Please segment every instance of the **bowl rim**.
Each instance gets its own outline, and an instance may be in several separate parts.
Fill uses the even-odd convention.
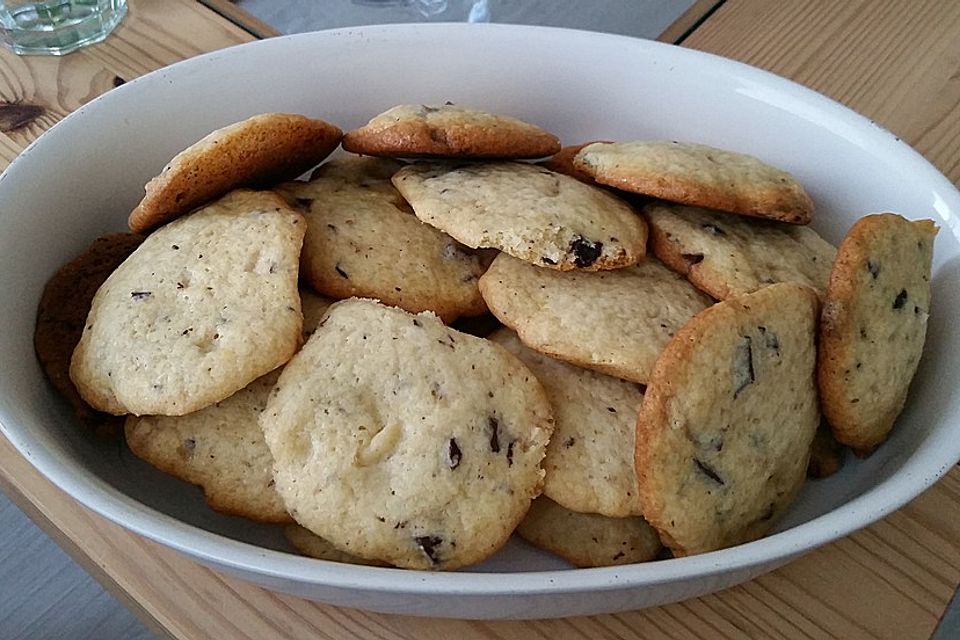
[[[942,433],[930,435],[891,477],[834,510],[793,527],[749,543],[700,555],[646,563],[608,567],[524,572],[430,572],[342,564],[298,556],[246,543],[187,524],[133,499],[71,461],[32,443],[29,435],[17,428],[7,411],[0,406],[0,430],[41,474],[84,506],[129,530],[209,564],[245,573],[333,588],[416,595],[495,596],[517,594],[545,595],[641,587],[700,578],[782,562],[858,530],[895,511],[929,487],[960,460],[960,437],[952,441]],[[880,147],[886,156],[924,170],[946,200],[946,206],[960,212],[960,194],[949,180],[915,150],[888,131],[832,99],[777,75],[717,55],[622,35],[550,27],[500,24],[417,23],[352,27],[289,35],[246,43],[197,56],[145,74],[81,106],[33,142],[11,164],[0,179],[17,173],[24,159],[56,139],[59,132],[82,121],[84,112],[99,108],[144,83],[155,82],[172,72],[199,67],[236,52],[279,47],[297,48],[298,43],[319,38],[403,39],[411,34],[449,32],[460,38],[476,37],[518,39],[534,32],[563,42],[567,48],[604,41],[622,48],[624,55],[649,55],[710,66],[731,78],[763,87],[816,113],[819,122],[838,135],[854,135]],[[959,237],[955,216],[941,216],[940,223]]]

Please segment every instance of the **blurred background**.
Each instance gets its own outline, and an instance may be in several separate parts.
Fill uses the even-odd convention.
[[[379,0],[242,0],[235,4],[284,34],[366,24],[433,21],[460,22],[490,22],[555,26],[607,32],[654,39],[694,4],[694,0]]]

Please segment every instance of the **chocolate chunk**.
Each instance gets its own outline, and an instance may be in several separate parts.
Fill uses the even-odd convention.
[[[734,356],[733,384],[734,388],[734,399],[748,386],[754,382],[755,377],[752,360],[752,339],[748,336],[744,336]]]
[[[115,75],[112,82],[113,86],[116,87],[122,86],[126,82],[122,77],[118,76]]]
[[[507,447],[506,456],[508,466],[512,466],[513,460],[513,452],[515,441],[510,441]]]
[[[438,563],[438,551],[437,547],[441,545],[443,541],[439,536],[419,536],[414,538],[415,543],[433,564]]]
[[[774,351],[779,357],[780,353],[780,343],[777,335],[771,331],[768,331],[765,326],[758,326],[758,329],[764,337],[765,347]]]
[[[451,470],[456,469],[459,465],[462,457],[462,453],[455,439],[451,438],[448,443],[447,462]]]
[[[412,322],[413,322],[414,326],[419,327],[417,328],[422,327],[422,325],[419,321],[418,319],[414,318]]]
[[[499,434],[499,423],[497,419],[491,416],[488,420],[488,424],[492,431],[490,438],[490,446],[493,453],[500,453]]]
[[[570,243],[569,249],[574,255],[574,262],[577,267],[584,268],[588,267],[595,263],[601,254],[603,243],[599,242],[594,243],[580,236],[576,236]]]
[[[540,260],[541,260],[542,263],[550,265],[557,265],[556,261],[546,256],[541,256]]]
[[[895,300],[893,304],[893,309],[902,309],[908,297],[907,291],[905,289],[901,289]]]
[[[710,479],[720,485],[724,485],[725,483],[718,473],[711,467],[700,460],[695,458],[694,460],[697,470]]]
[[[621,558],[625,555],[623,552],[618,552],[617,554],[613,556],[612,560],[617,560]]]
[[[152,292],[148,291],[131,291],[131,297],[136,300],[141,300],[146,298],[152,296]]]
[[[875,280],[877,278],[880,271],[880,265],[869,260],[867,262],[867,270]]]
[[[339,263],[338,262],[335,266],[335,268],[336,272],[342,277],[346,279],[350,279],[347,273],[341,268]]]
[[[702,228],[708,232],[713,235],[726,235],[726,233],[723,229],[716,225],[711,223],[703,223]]]
[[[617,413],[616,409],[613,407],[609,407],[608,405],[607,410],[607,411],[613,413]]]

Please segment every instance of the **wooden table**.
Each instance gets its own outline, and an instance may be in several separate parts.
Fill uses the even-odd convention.
[[[468,622],[383,615],[326,606],[270,592],[210,570],[92,514],[47,482],[0,436],[0,488],[161,637],[186,638],[476,638],[728,638],[751,637],[826,638],[928,638],[960,580],[960,470],[954,468],[944,479],[897,513],[867,529],[815,551],[784,568],[739,587],[675,605],[614,615],[529,622]],[[775,72],[827,94],[870,117],[916,147],[955,183],[960,182],[960,2],[937,0],[725,0],[701,0],[660,38],[734,58]],[[63,58],[19,57],[0,51],[0,161],[4,166],[49,126],[93,97],[148,71],[200,53],[270,35],[270,29],[235,12],[230,3],[208,0],[206,5],[189,0],[130,0],[130,14],[108,41]]]

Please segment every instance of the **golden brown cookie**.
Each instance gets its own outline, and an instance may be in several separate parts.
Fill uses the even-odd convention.
[[[649,223],[652,252],[673,270],[683,274],[699,289],[720,300],[736,295],[752,292],[775,282],[796,282],[813,287],[822,298],[825,292],[836,249],[809,227],[730,215],[706,209],[660,202],[647,205],[642,209]]]
[[[334,299],[357,297],[373,298],[414,313],[430,309],[448,322],[462,315],[478,315],[487,311],[476,283],[486,268],[476,252],[462,245],[446,234],[418,220],[407,203],[390,182],[390,176],[404,165],[386,158],[338,157],[320,167],[308,183],[296,181],[283,184],[274,189],[302,212],[308,222],[301,260],[301,278],[318,291]]]
[[[584,171],[574,166],[574,157],[585,147],[596,142],[602,142],[607,143],[610,141],[592,141],[576,145],[564,146],[552,157],[539,163],[542,166],[552,171],[570,176],[588,184],[594,184],[594,180],[592,176]]]
[[[164,472],[201,487],[209,506],[214,510],[263,522],[287,523],[292,521],[274,487],[272,458],[257,421],[280,374],[277,370],[260,378],[228,398],[198,411],[182,416],[128,416],[124,428],[127,444],[134,454]]]
[[[410,204],[420,220],[445,232],[469,247],[495,248],[532,264],[560,271],[581,270],[592,271],[616,269],[634,264],[646,253],[647,223],[630,205],[605,190],[528,163],[512,162],[488,162],[484,163],[421,163],[404,167],[393,178],[393,183]]]
[[[367,560],[339,550],[327,541],[313,533],[309,530],[296,524],[288,524],[284,529],[284,535],[288,542],[300,553],[313,558],[335,562],[376,566],[390,566],[385,563],[373,560]]]
[[[513,118],[455,105],[399,105],[377,116],[364,126],[349,132],[343,137],[343,148],[351,152],[377,156],[507,159],[536,158],[550,155],[561,149],[558,138],[536,126]]]
[[[843,446],[836,441],[828,425],[824,421],[817,429],[811,448],[811,452],[807,470],[808,477],[815,478],[826,478],[837,472],[843,463]]]
[[[541,495],[532,504],[526,516],[517,529],[517,533],[528,542],[555,554],[578,567],[591,567],[610,566],[649,561],[656,558],[662,547],[656,532],[641,516],[614,518],[599,515],[572,511]]]
[[[813,211],[813,202],[800,184],[788,173],[770,166],[754,157],[698,144],[671,142],[591,143],[575,156],[574,166],[590,175],[597,182],[624,190],[685,204],[796,224],[809,224]]]
[[[241,186],[269,186],[276,182],[295,178],[320,162],[334,150],[342,137],[340,129],[324,121],[293,114],[269,113],[255,116],[215,131],[175,156],[159,175],[150,180],[145,187],[146,195],[129,216],[129,228],[135,232],[145,232],[184,214]]]
[[[367,300],[352,299],[335,303],[303,349],[287,364],[259,420],[273,457],[276,487],[294,519],[341,550],[406,568],[452,569],[483,560],[501,547],[541,490],[543,474],[540,464],[553,426],[552,411],[539,382],[523,364],[497,344],[448,329],[429,311],[416,315]]]
[[[712,304],[712,300],[679,275],[669,270],[654,258],[648,258],[631,267],[593,273],[577,271],[561,272],[535,266],[501,253],[480,280],[480,288],[489,308],[503,324],[516,331],[522,342],[532,349],[575,365],[642,384],[648,381],[657,357],[677,330],[695,315]]]
[[[885,440],[904,406],[909,386],[921,358],[930,308],[930,283],[933,246],[938,229],[932,220],[910,221],[892,212],[862,217],[850,230],[839,248],[830,279],[821,319],[818,376],[823,411],[838,441],[864,456]]]
[[[643,400],[643,390],[640,385],[577,367],[543,355],[523,345],[514,332],[503,327],[488,338],[506,348],[528,366],[541,383],[554,410],[555,426],[543,463],[545,475],[543,494],[565,508],[579,512],[594,513],[614,518],[640,515],[634,459],[636,417]]]
[[[119,415],[184,415],[230,396],[257,378],[285,363],[301,344],[302,317],[297,284],[298,262],[305,226],[303,217],[272,192],[235,191],[153,232],[106,280],[93,299],[84,332],[73,354],[69,374],[81,396],[96,409]]]
[[[69,377],[69,369],[72,353],[80,339],[91,303],[99,287],[107,278],[143,241],[143,236],[126,233],[120,233],[98,238],[83,253],[61,267],[46,284],[38,307],[34,341],[35,349],[42,368],[55,389],[70,403],[81,423],[98,430],[101,425],[109,431],[116,426],[110,416],[94,410],[81,398]]]
[[[803,485],[812,441],[819,421],[815,380],[816,353],[815,334],[819,303],[812,288],[785,282],[718,303],[693,318],[677,334],[658,358],[637,422],[636,466],[643,515],[659,531],[662,541],[678,555],[698,554],[735,545],[761,537],[782,516]]]

